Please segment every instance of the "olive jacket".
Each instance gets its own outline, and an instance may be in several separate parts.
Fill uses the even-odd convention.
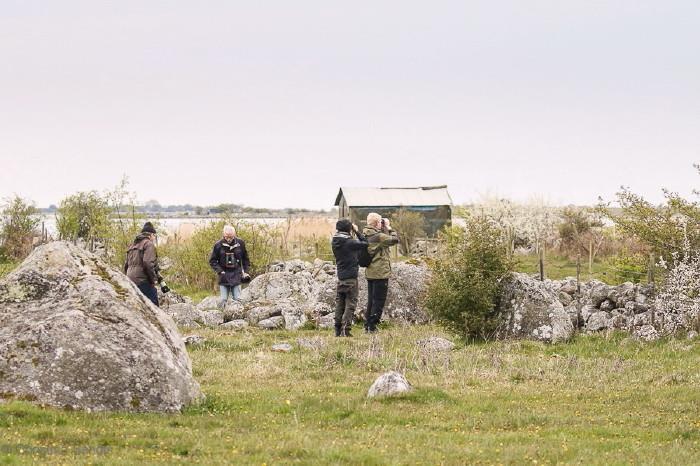
[[[390,247],[399,243],[399,239],[397,234],[394,230],[382,231],[371,227],[367,227],[362,231],[368,243],[368,253],[373,256],[372,261],[365,271],[365,275],[368,280],[383,279],[388,279],[391,275],[391,270]]]

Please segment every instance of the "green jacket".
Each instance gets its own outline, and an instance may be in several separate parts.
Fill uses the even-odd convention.
[[[392,231],[386,233],[371,227],[366,227],[363,232],[369,244],[368,249],[369,254],[373,255],[373,259],[369,266],[365,271],[366,278],[371,280],[378,279],[390,279],[391,273],[390,246],[398,244],[399,240],[396,232]]]

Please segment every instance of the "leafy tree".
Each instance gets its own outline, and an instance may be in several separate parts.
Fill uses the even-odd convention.
[[[501,322],[497,309],[501,279],[514,269],[514,263],[506,248],[507,235],[494,221],[485,217],[468,217],[466,229],[455,227],[447,228],[442,235],[445,246],[440,257],[431,264],[432,274],[425,302],[427,310],[438,323],[468,340],[492,338]]]
[[[676,193],[664,189],[665,201],[662,205],[653,205],[641,196],[623,187],[621,191],[616,194],[619,209],[615,210],[608,204],[601,203],[598,207],[599,211],[608,216],[614,223],[619,232],[630,237],[638,239],[657,257],[669,259],[676,253],[682,256],[684,252],[684,242],[688,241],[692,250],[700,247],[700,206],[698,202],[685,199]]]
[[[107,198],[94,191],[80,192],[63,199],[60,203],[56,214],[58,235],[60,239],[73,241],[84,240],[92,249],[97,243],[106,240],[110,230],[109,219],[111,209]]]
[[[25,258],[31,250],[32,246],[32,239],[36,228],[40,220],[36,215],[39,213],[33,202],[24,199],[18,196],[13,197],[15,198],[7,199],[0,212],[0,236],[2,247],[0,251],[0,256],[5,256],[11,260],[19,260]]]
[[[417,238],[426,237],[425,228],[425,218],[420,213],[411,211],[403,207],[391,216],[391,226],[399,233],[401,253],[406,255],[410,253],[411,249]]]

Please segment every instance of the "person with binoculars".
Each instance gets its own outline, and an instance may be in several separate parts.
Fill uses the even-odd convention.
[[[136,284],[139,289],[155,306],[159,306],[158,295],[155,285],[159,284],[163,293],[166,293],[170,291],[167,285],[161,276],[155,244],[157,234],[152,222],[146,222],[141,231],[127,251],[127,255],[124,267],[124,273]]]
[[[362,231],[368,243],[367,251],[369,255],[369,262],[365,271],[368,287],[368,299],[365,317],[365,331],[369,333],[375,333],[380,322],[388,292],[388,286],[391,270],[390,247],[399,243],[398,233],[391,229],[389,218],[382,218],[378,213],[370,213],[367,217],[367,227]]]
[[[211,268],[216,272],[219,279],[220,296],[221,298],[219,304],[220,308],[225,307],[229,296],[236,301],[240,298],[241,290],[241,284],[250,281],[250,277],[249,273],[250,263],[244,240],[236,237],[236,232],[233,226],[227,224],[223,229],[223,238],[214,245],[209,261]]]

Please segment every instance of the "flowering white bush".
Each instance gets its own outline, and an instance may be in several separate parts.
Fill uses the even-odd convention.
[[[670,263],[661,259],[659,265],[668,271],[665,280],[654,302],[655,311],[660,315],[662,321],[659,325],[664,332],[671,333],[681,329],[696,330],[700,324],[700,253],[691,250],[690,243],[686,237],[682,254],[674,253]]]
[[[476,204],[467,207],[467,211],[480,216],[484,216],[491,219],[500,227],[509,234],[516,246],[524,246],[528,248],[533,248],[537,253],[542,246],[553,243],[558,237],[557,227],[560,222],[559,208],[550,205],[541,198],[534,198],[526,203],[519,203],[493,196],[483,196]]]

